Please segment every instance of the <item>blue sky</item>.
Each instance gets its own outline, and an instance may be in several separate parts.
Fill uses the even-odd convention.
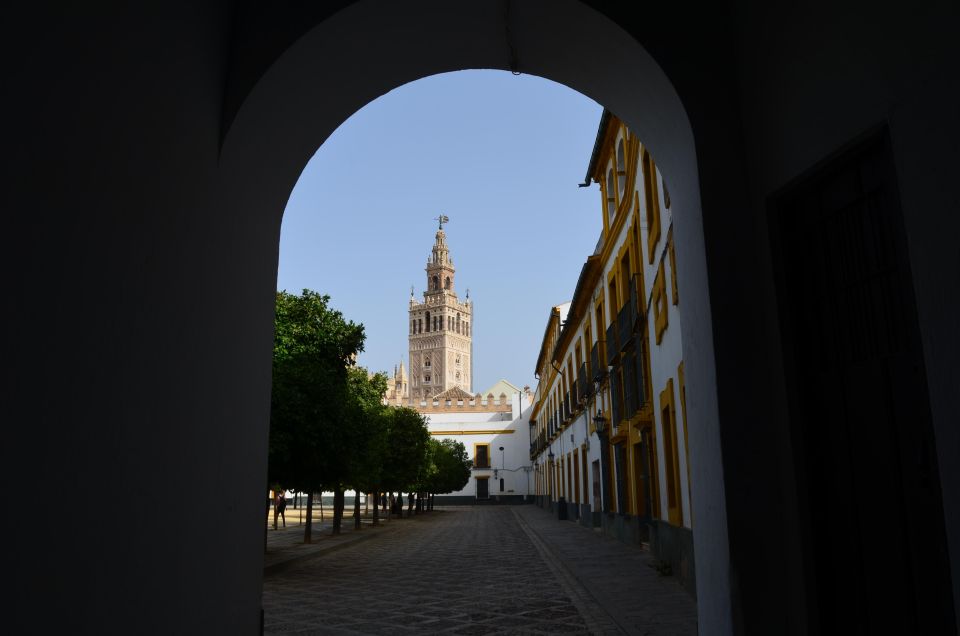
[[[309,161],[292,192],[284,214],[277,287],[296,293],[305,287],[330,295],[332,305],[366,328],[367,342],[358,362],[372,370],[392,371],[401,358],[407,363],[407,310],[411,284],[420,300],[426,283],[424,267],[433,243],[438,214],[448,214],[447,239],[456,268],[456,291],[462,299],[468,287],[474,304],[474,392],[485,390],[502,377],[519,386],[535,386],[534,369],[550,307],[570,299],[582,264],[594,248],[601,229],[599,187],[580,188],[590,157],[602,109],[594,101],[564,86],[541,78],[496,71],[466,71],[433,76],[402,86],[365,106],[338,128]]]

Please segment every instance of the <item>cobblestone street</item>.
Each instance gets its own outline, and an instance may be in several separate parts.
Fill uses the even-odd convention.
[[[660,577],[649,565],[649,555],[635,547],[624,545],[569,522],[558,522],[535,506],[483,506],[446,509],[408,519],[390,521],[387,528],[360,531],[377,536],[285,567],[264,577],[265,633],[336,634],[547,634],[696,634],[696,605],[671,577]],[[576,558],[566,554],[575,545]]]

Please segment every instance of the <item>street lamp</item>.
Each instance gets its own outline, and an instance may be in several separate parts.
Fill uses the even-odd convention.
[[[603,417],[602,412],[598,412],[593,418],[594,425],[598,436],[604,436],[606,430],[606,426],[607,420]]]

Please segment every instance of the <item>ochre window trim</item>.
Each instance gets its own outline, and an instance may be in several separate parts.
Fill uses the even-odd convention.
[[[673,379],[669,378],[664,389],[660,394],[660,414],[664,438],[664,451],[667,498],[668,522],[672,525],[681,526],[683,521],[681,488],[679,464],[678,440],[676,422],[676,412],[674,402]]]
[[[677,273],[676,258],[672,227],[668,233],[668,241],[667,246],[671,272],[671,283],[672,305],[678,305],[679,299]]]
[[[659,199],[655,164],[648,152],[644,149],[642,165],[644,184],[648,238],[648,261],[651,265],[654,261],[656,247],[660,237],[660,220]]]
[[[665,284],[664,262],[661,259],[654,283],[652,293],[651,304],[653,305],[655,328],[655,340],[658,345],[661,343],[663,334],[666,330],[668,325],[667,307]]]

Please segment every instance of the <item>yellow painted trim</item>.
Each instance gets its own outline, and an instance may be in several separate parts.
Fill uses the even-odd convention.
[[[657,272],[652,291],[651,303],[653,307],[655,323],[655,330],[656,344],[660,344],[662,340],[662,336],[668,326],[668,311],[666,298],[664,264],[661,259]]]
[[[490,451],[490,443],[474,443],[474,449],[473,460],[475,468],[493,468],[493,462]],[[478,466],[476,465],[478,453],[477,451],[479,447],[487,447],[487,454],[488,466]]]
[[[647,150],[642,149],[642,167],[645,196],[645,209],[647,221],[647,231],[648,261],[651,265],[654,259],[655,249],[660,237],[660,221],[659,198],[657,187],[657,179],[655,163]]]
[[[517,431],[513,429],[486,429],[484,430],[444,430],[430,431],[430,434],[435,436],[444,435],[471,435],[494,434],[513,434]]]
[[[686,408],[685,393],[684,362],[681,361],[678,367],[678,384],[681,412],[685,450],[687,482],[687,492],[688,502],[690,509],[690,526],[692,527],[693,523],[692,516],[693,507],[692,502],[692,495],[691,474],[688,435],[687,413]]]
[[[677,272],[675,248],[673,238],[672,224],[668,232],[667,244],[671,274],[671,281],[672,305],[678,305],[679,299],[677,276]]]
[[[664,440],[665,473],[667,478],[667,492],[668,522],[673,525],[682,526],[682,505],[676,423],[674,400],[673,379],[669,378],[664,389],[660,394],[660,409]]]

